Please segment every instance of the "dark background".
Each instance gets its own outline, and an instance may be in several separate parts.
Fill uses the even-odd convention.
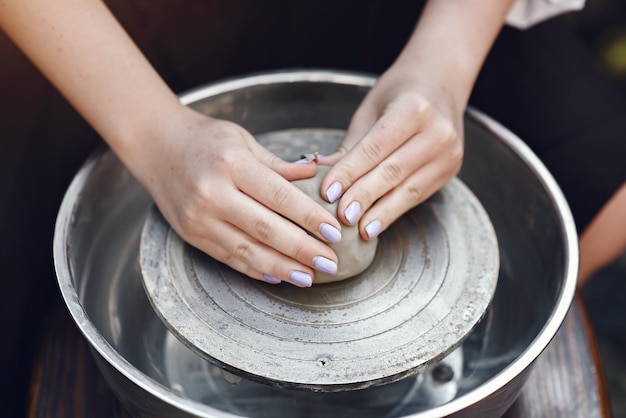
[[[582,292],[585,303],[597,336],[613,410],[615,418],[626,417],[626,253],[618,260],[591,279]],[[575,28],[592,52],[600,68],[611,80],[624,97],[626,97],[626,2],[619,0],[590,0],[583,12],[568,14],[565,20]]]
[[[4,35],[0,34],[0,235],[0,282],[3,296],[0,302],[0,317],[3,334],[0,355],[0,393],[1,399],[0,416],[13,416],[19,409],[5,410],[6,405],[23,404],[23,392],[14,389],[26,387],[31,377],[30,362],[36,352],[46,310],[59,297],[52,264],[51,245],[56,213],[69,182],[87,156],[101,140]],[[240,22],[248,28],[247,35],[233,29],[226,42],[215,44],[199,34],[205,29],[193,11],[213,7],[226,23],[230,13],[237,13],[236,7],[223,6],[234,3],[205,0],[189,1],[143,0],[111,0],[107,2],[157,69],[175,91],[180,92],[211,80],[239,75],[237,68],[245,68],[247,72],[264,69],[250,64],[258,52],[252,35],[256,31],[269,31],[283,47],[276,49],[273,62],[276,69],[288,65],[290,61],[282,59],[285,50],[290,50],[288,33],[295,31],[324,33],[320,28],[325,7],[333,7],[335,2],[321,2],[305,21],[291,21],[285,18],[282,26],[270,26],[253,11],[246,14],[248,20]],[[592,279],[582,292],[599,341],[615,416],[626,418],[626,255]],[[626,2],[619,0],[589,0],[584,12],[569,14],[563,19],[577,31],[595,57],[598,66],[626,99]],[[220,48],[236,48],[239,52],[228,62],[217,66],[209,60],[190,60],[176,29],[183,25],[188,32],[198,28],[198,43],[208,52],[219,53]],[[357,57],[366,69],[376,72],[384,70],[369,56],[370,50],[350,49],[339,42],[333,53],[340,68],[343,54],[346,64]],[[352,2],[352,8],[367,16],[385,19],[395,14],[380,2]],[[361,30],[347,35],[346,42],[352,37],[367,37],[373,46],[383,44],[376,30],[364,26]],[[281,1],[275,12],[289,17],[294,1]],[[414,15],[404,15],[404,21],[393,23],[409,28],[415,20]],[[306,46],[301,57],[289,57],[314,67],[318,62],[307,61]],[[391,60],[398,51],[385,49]],[[247,7],[258,5],[264,2],[248,2]],[[338,20],[324,25],[342,25]],[[196,62],[194,66],[185,66],[187,62]]]

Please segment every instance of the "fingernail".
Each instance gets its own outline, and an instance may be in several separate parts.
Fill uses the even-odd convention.
[[[360,215],[361,209],[361,205],[356,201],[354,201],[348,206],[344,212],[344,214],[346,218],[350,225],[354,224],[357,220]]]
[[[321,256],[316,256],[313,260],[313,266],[318,270],[324,273],[328,274],[333,275],[337,273],[337,264],[331,260]]]
[[[336,228],[326,223],[322,223],[320,226],[320,233],[330,242],[335,244],[341,241],[342,236],[340,231]]]
[[[262,276],[265,281],[272,284],[276,284],[281,283],[281,280],[273,276],[263,273]]]
[[[381,229],[382,225],[381,221],[377,219],[376,219],[367,224],[368,225],[364,228],[369,238],[371,239],[377,236]]]
[[[318,152],[313,152],[315,153],[306,154],[301,156],[301,159],[298,160],[293,163],[297,164],[307,164],[313,162],[317,162],[317,160],[319,156]]]
[[[289,277],[292,282],[297,285],[304,287],[311,287],[312,283],[312,277],[310,274],[300,271],[294,270],[289,273]]]
[[[340,183],[339,182],[335,182],[330,185],[326,191],[326,196],[329,202],[332,203],[337,200],[342,191],[342,187]]]

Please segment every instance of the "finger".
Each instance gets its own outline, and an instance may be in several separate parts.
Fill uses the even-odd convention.
[[[311,236],[303,229],[283,217],[278,215],[247,196],[241,195],[236,204],[227,206],[225,212],[229,217],[231,223],[254,239],[265,244],[282,254],[302,264],[328,274],[335,274],[337,267],[337,256],[329,246],[317,239]]]
[[[379,115],[375,112],[374,107],[366,105],[367,99],[366,99],[353,116],[352,118],[344,139],[336,151],[328,156],[323,156],[319,157],[319,163],[323,165],[334,165],[344,156],[357,144],[359,140],[365,136],[375,123]]]
[[[230,258],[228,257],[227,252],[219,247],[212,251],[201,249],[215,259],[220,262],[227,265],[234,270],[256,280],[262,281],[271,284],[278,284],[283,282],[278,278],[270,275],[253,269],[241,260]]]
[[[402,123],[403,118],[409,118],[404,109],[400,111],[391,111],[383,115],[357,144],[347,152],[345,156],[333,166],[323,181],[321,187],[323,194],[331,202],[336,200],[360,178],[379,164],[395,150],[419,130],[409,126],[408,122]],[[412,119],[416,119],[413,114]]]
[[[423,166],[432,162],[441,167],[443,172],[456,172],[460,168],[462,157],[462,147],[458,138],[452,130],[444,132],[440,129],[435,132],[431,130],[415,136],[405,143],[368,173],[355,182],[351,188],[343,195],[338,207],[338,212],[342,217],[342,221],[352,225],[358,221],[360,213],[365,213],[375,201],[402,183],[411,175]],[[354,202],[358,202],[360,210],[359,215],[350,209]]]
[[[374,238],[387,228],[404,213],[422,203],[447,183],[452,177],[458,173],[458,168],[436,162],[432,162],[423,166],[395,188],[378,200],[364,215],[360,223],[360,234],[365,240]]]
[[[236,186],[244,193],[270,210],[279,214],[298,225],[319,239],[329,242],[336,242],[336,237],[340,235],[341,228],[340,224],[334,216],[299,189],[290,183],[276,172],[260,164],[251,164],[233,172],[233,180]],[[278,221],[274,221],[270,228],[271,233],[277,236],[287,236],[287,229],[281,230],[274,224]],[[258,219],[269,219],[268,217],[262,218],[258,212],[260,206],[255,206]],[[294,231],[293,224],[289,231]],[[247,209],[253,205],[245,205]],[[274,215],[271,219],[279,219]],[[239,210],[234,207],[230,210]],[[332,233],[328,234],[329,229]]]
[[[280,158],[255,141],[251,146],[251,151],[265,166],[270,168],[289,181],[297,180],[311,177],[315,175],[317,169],[316,160],[312,159],[303,158],[293,162],[288,162]]]
[[[313,279],[313,271],[307,266],[301,264],[254,239],[232,224],[215,222],[211,229],[211,233],[194,243],[196,247],[237,271],[255,279],[271,283],[276,283],[280,281],[285,281],[300,287],[310,287]]]

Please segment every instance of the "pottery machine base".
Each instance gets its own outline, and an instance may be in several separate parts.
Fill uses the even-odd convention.
[[[347,280],[301,289],[288,284],[272,285],[249,279],[188,245],[174,232],[155,208],[149,213],[142,232],[140,257],[144,286],[155,311],[176,337],[202,358],[231,375],[281,388],[302,389],[317,392],[338,392],[388,384],[416,375],[408,385],[419,384],[424,377],[421,372],[441,362],[453,352],[477,325],[487,310],[496,288],[499,265],[498,248],[494,229],[479,201],[461,181],[455,178],[427,201],[408,212],[383,233],[372,265],[362,273]],[[342,130],[298,129],[272,132],[257,137],[261,143],[285,160],[295,160],[302,154],[316,151],[327,155],[336,148],[345,134]]]

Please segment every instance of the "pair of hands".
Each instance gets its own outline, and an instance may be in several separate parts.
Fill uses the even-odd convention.
[[[0,0],[0,28],[9,35],[105,140],[150,193],[170,224],[186,241],[251,278],[272,282],[287,281],[299,286],[311,286],[315,270],[332,272],[338,262],[336,254],[323,242],[339,240],[341,224],[358,223],[361,236],[366,239],[380,233],[409,208],[421,203],[459,171],[462,158],[462,116],[474,81],[513,0],[450,0],[426,1],[415,30],[393,65],[382,75],[355,114],[339,152],[321,159],[320,163],[334,165],[322,184],[321,194],[339,200],[340,222],[288,182],[315,174],[315,165],[284,163],[261,147],[247,131],[231,123],[215,120],[183,106],[102,2],[71,0]]]
[[[180,109],[185,128],[175,141],[165,142],[167,147],[157,147],[159,154],[153,156],[149,179],[144,181],[166,219],[187,242],[249,277],[271,283],[286,281],[301,287],[311,286],[316,269],[330,274],[340,260],[326,243],[340,240],[341,224],[350,225],[358,223],[361,236],[366,240],[375,237],[406,211],[422,202],[444,185],[460,169],[463,152],[463,104],[459,104],[442,86],[422,83],[416,76],[390,70],[377,81],[354,115],[344,141],[336,153],[319,158],[319,163],[334,166],[324,180],[320,191],[329,201],[339,199],[340,222],[288,181],[314,176],[317,164],[296,164],[283,161],[265,149],[243,128],[233,123],[204,116],[186,108]]]

